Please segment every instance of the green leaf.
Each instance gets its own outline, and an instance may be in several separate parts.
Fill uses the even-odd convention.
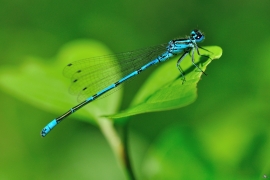
[[[115,118],[120,118],[143,113],[156,111],[160,111],[178,108],[188,105],[195,101],[197,94],[197,84],[201,78],[202,72],[196,68],[191,62],[191,58],[189,57],[182,60],[181,64],[180,64],[186,75],[185,76],[186,80],[183,85],[180,73],[176,66],[177,58],[174,58],[163,64],[149,77],[145,83],[141,88],[134,99],[132,105],[127,109],[119,113],[110,116],[108,117]],[[220,58],[222,54],[222,48],[216,46],[203,47],[211,52],[200,49],[200,53],[204,56],[199,56],[195,52],[195,61],[198,66],[204,71],[209,63],[214,59]]]
[[[5,92],[26,102],[31,104],[36,107],[46,110],[59,116],[64,113],[72,107],[78,104],[76,96],[73,96],[68,93],[68,88],[70,84],[70,80],[63,77],[62,72],[63,68],[69,63],[76,60],[107,54],[111,54],[111,51],[101,43],[93,40],[80,40],[69,43],[62,47],[56,57],[49,60],[33,57],[28,57],[24,59],[22,64],[18,67],[1,67],[0,72],[0,88],[4,90]],[[81,110],[74,114],[74,116],[79,117],[81,120],[93,122],[101,115],[115,113],[119,105],[121,99],[122,91],[120,90],[110,96],[91,103]]]

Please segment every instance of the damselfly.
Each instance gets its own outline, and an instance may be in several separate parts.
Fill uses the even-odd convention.
[[[194,62],[194,56],[195,50],[200,56],[198,43],[202,42],[206,38],[200,30],[193,30],[187,38],[171,40],[168,44],[164,44],[149,48],[139,50],[131,52],[112,55],[81,60],[76,61],[67,65],[64,70],[64,75],[72,79],[73,85],[72,83],[71,90],[75,93],[79,93],[81,98],[92,93],[93,95],[84,99],[84,101],[72,108],[62,115],[53,120],[41,130],[41,136],[44,137],[58,124],[64,119],[78,110],[87,104],[112,91],[118,88],[120,84],[139,74],[146,69],[153,65],[167,60],[172,57],[182,53],[176,64],[181,74],[183,82],[185,81],[184,73],[180,66],[180,63],[187,54],[190,54],[193,65],[205,74]],[[118,64],[124,67],[120,70],[122,74],[121,80],[117,75],[116,77],[117,72],[113,70],[115,66],[112,64]],[[120,60],[116,63],[110,63],[115,59]]]

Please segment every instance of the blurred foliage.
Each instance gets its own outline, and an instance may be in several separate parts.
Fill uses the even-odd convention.
[[[270,38],[269,10],[270,0],[252,1],[172,1],[100,1],[8,1],[2,0],[0,8],[0,35],[1,69],[17,68],[18,77],[21,71],[29,72],[29,76],[23,77],[29,84],[18,82],[16,94],[1,88],[0,129],[0,179],[62,179],[125,179],[124,174],[118,166],[108,145],[100,132],[94,126],[78,121],[71,121],[75,118],[83,118],[84,114],[72,116],[48,137],[41,139],[39,133],[42,127],[49,121],[59,115],[56,111],[67,110],[49,97],[56,94],[61,101],[63,96],[71,100],[71,96],[67,95],[68,83],[60,76],[64,63],[83,58],[96,52],[89,48],[89,53],[79,57],[63,56],[62,64],[57,64],[59,48],[75,42],[89,42],[89,39],[95,39],[108,47],[114,52],[128,51],[167,42],[172,38],[187,35],[193,28],[198,28],[205,32],[206,40],[202,45],[218,45],[224,49],[222,59],[211,64],[206,71],[208,76],[198,83],[198,97],[195,103],[183,108],[169,111],[143,114],[132,117],[130,125],[133,133],[130,141],[132,158],[136,174],[141,179],[175,178],[190,179],[263,179],[263,174],[270,176],[269,150],[270,146],[269,122],[270,80],[269,42]],[[124,89],[121,109],[126,109],[144,81],[156,68],[144,72]],[[20,93],[38,96],[45,106],[41,108],[34,102],[30,104],[26,99],[18,98]],[[47,81],[54,81],[55,87],[46,87]],[[43,86],[37,86],[37,81],[45,82]],[[51,74],[42,74],[44,67]],[[80,47],[72,53],[80,54]],[[35,62],[30,68],[26,62]],[[47,113],[56,108],[55,114]],[[106,53],[110,50],[106,49],[100,53]],[[116,98],[117,94],[107,98]],[[75,96],[73,105],[77,104]],[[114,112],[116,107],[111,108]]]

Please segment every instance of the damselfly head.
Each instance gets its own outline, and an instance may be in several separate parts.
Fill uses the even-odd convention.
[[[190,37],[196,41],[196,42],[200,42],[204,40],[205,38],[205,37],[201,31],[200,30],[196,30],[196,29],[192,31]]]

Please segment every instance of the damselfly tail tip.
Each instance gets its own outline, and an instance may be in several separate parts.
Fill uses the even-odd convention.
[[[41,133],[40,133],[42,137],[44,137],[59,123],[55,120],[57,119],[55,119],[52,121],[46,126],[42,129]]]
[[[46,131],[46,127],[45,129],[44,127],[40,133],[41,137],[45,137],[47,135]]]
[[[43,128],[40,134],[43,138],[44,137],[51,131],[53,127],[48,126],[51,124],[48,124],[47,126]]]

